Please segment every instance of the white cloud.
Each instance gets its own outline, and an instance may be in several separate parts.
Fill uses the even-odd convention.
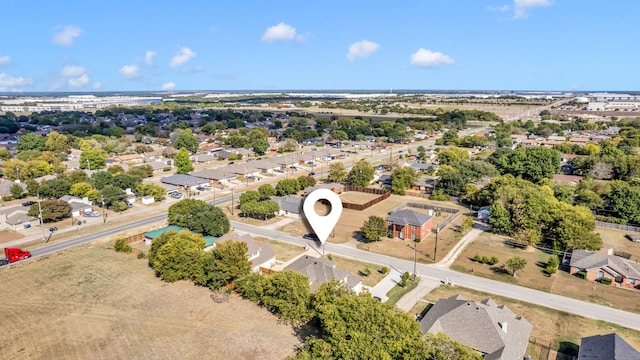
[[[82,75],[86,73],[86,69],[82,66],[67,66],[65,67],[64,67],[61,74],[62,76],[67,78],[72,77],[77,77]]]
[[[435,68],[441,65],[446,65],[454,63],[454,59],[449,56],[444,54],[440,52],[435,52],[422,48],[421,47],[418,51],[411,55],[411,63],[419,67],[431,68]]]
[[[175,89],[176,85],[175,83],[170,81],[162,85],[162,90],[170,91],[171,90]]]
[[[197,54],[190,49],[191,48],[183,47],[178,52],[171,60],[169,64],[169,68],[174,68],[181,65],[181,64],[185,63],[196,56]]]
[[[147,65],[151,65],[153,63],[153,59],[157,54],[157,52],[149,50],[148,50],[145,55],[145,62]]]
[[[380,46],[379,44],[367,40],[363,40],[352,44],[349,48],[348,54],[346,56],[349,61],[353,61],[358,58],[362,58],[367,57],[379,50]]]
[[[296,39],[301,40],[305,40],[300,36],[296,37],[296,29],[289,25],[282,22],[274,26],[267,28],[265,32],[262,36],[262,40],[268,42],[283,40],[292,40]]]
[[[82,34],[82,29],[73,25],[69,25],[71,26],[66,26],[54,34],[52,41],[55,44],[65,46],[72,46],[75,39]]]
[[[33,84],[33,80],[29,77],[13,77],[5,73],[0,73],[0,88],[13,88],[18,87],[29,86]]]
[[[119,69],[119,73],[128,79],[132,79],[136,78],[140,76],[139,68],[137,64],[133,64],[131,65],[125,65],[123,66]]]
[[[528,17],[528,11],[533,8],[538,7],[548,7],[554,5],[553,0],[514,0],[514,19],[520,19]]]
[[[11,62],[10,56],[0,56],[0,65],[9,65]]]
[[[88,74],[84,74],[78,77],[70,78],[68,81],[68,85],[71,87],[75,88],[79,88],[83,87],[88,84],[90,80]]]
[[[96,90],[100,90],[102,87],[102,83],[100,82],[96,82],[92,84],[92,89]]]
[[[499,6],[492,6],[490,5],[486,7],[486,10],[492,12],[505,12],[509,10],[510,9],[510,5],[506,4],[505,5]]]

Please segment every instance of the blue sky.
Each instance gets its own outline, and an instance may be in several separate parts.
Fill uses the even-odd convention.
[[[445,0],[241,1],[96,0],[92,1],[0,0],[2,12],[0,51],[0,92],[21,91],[288,90],[410,89],[427,90],[539,90],[576,91],[603,90],[640,91],[640,73],[637,69],[640,1],[567,0]]]

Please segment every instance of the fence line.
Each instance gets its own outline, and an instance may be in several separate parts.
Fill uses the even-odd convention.
[[[351,186],[347,186],[344,188],[348,191],[352,191],[380,195],[380,196],[369,201],[363,204],[358,204],[347,202],[343,200],[342,203],[343,207],[349,209],[357,210],[361,211],[382,201],[390,197],[391,193],[387,191],[379,189],[375,189],[362,187]]]
[[[634,232],[640,232],[640,227],[636,226],[617,224],[599,221],[595,221],[595,225],[596,227],[605,228],[611,228],[619,230]]]
[[[448,213],[453,215],[448,218],[442,224],[438,224],[438,228],[434,230],[438,232],[444,228],[457,218],[461,213],[461,211],[457,209],[443,207],[424,204],[415,203],[407,202],[402,204],[391,210],[392,212],[404,209],[408,207],[438,211]]]

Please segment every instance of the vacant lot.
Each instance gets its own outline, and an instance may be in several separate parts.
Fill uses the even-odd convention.
[[[427,301],[434,302],[442,298],[447,298],[457,294],[462,294],[467,300],[478,301],[491,297],[498,305],[506,305],[518,316],[522,316],[533,325],[532,336],[537,338],[541,343],[545,340],[552,343],[552,349],[559,350],[577,349],[582,337],[615,332],[636,348],[640,349],[640,332],[635,331],[605,322],[593,320],[574,315],[553,310],[536,305],[511,299],[459,287],[440,286],[425,297]],[[425,303],[418,303],[411,313],[419,313],[425,308]]]
[[[4,231],[0,231],[0,244],[9,242],[20,239],[24,237],[24,235],[15,231],[7,230],[2,230]]]
[[[627,252],[632,255],[631,259],[640,261],[640,243],[633,242],[626,238],[625,239],[625,234],[630,233],[640,237],[640,233],[636,233],[606,228],[596,228],[596,232],[601,235],[603,242],[603,249],[611,248],[615,251]]]
[[[381,196],[377,194],[371,194],[362,192],[354,191],[348,191],[340,195],[341,200],[349,203],[358,204],[364,204]]]
[[[491,233],[483,233],[471,244],[467,247],[454,263],[452,269],[464,272],[471,272],[475,275],[486,277],[501,281],[520,285],[573,298],[591,302],[640,314],[640,303],[636,300],[640,295],[640,291],[618,288],[584,280],[570,275],[566,272],[560,271],[551,276],[547,276],[543,270],[550,255],[538,250],[524,250],[504,245],[504,241],[509,238]],[[518,272],[515,278],[508,273],[504,265],[507,259],[516,256],[527,259],[527,266]],[[499,263],[492,266],[473,261],[475,254],[488,257],[495,256],[499,257]]]
[[[0,306],[0,316],[4,321],[0,345],[3,359],[178,359],[227,358],[250,359],[282,359],[293,354],[300,343],[292,328],[281,324],[267,311],[250,302],[232,296],[228,302],[219,304],[210,299],[211,292],[207,289],[194,286],[191,282],[164,283],[155,277],[144,259],[137,260],[133,255],[119,254],[103,245],[81,247],[0,269],[0,281],[4,289]]]

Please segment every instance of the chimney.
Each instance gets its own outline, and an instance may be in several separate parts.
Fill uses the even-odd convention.
[[[612,248],[608,248],[607,253],[607,255],[613,255],[613,250]]]
[[[506,322],[503,322],[499,323],[500,326],[503,331],[503,332],[507,333],[508,328],[507,325],[508,327],[508,322],[504,321]]]

